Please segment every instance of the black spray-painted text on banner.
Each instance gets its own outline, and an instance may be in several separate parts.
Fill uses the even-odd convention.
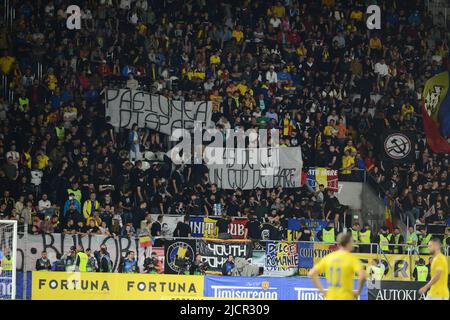
[[[156,95],[143,91],[138,91],[127,89],[109,89],[106,93],[106,115],[111,118],[110,124],[118,128],[131,128],[135,122],[141,128],[147,128],[170,135],[176,129],[192,129],[196,121],[201,122],[208,126],[210,125],[211,117],[211,102],[204,101],[198,102],[172,100],[160,95]]]

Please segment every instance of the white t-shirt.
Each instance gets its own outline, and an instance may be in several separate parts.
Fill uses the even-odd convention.
[[[40,211],[47,209],[51,207],[51,202],[49,200],[45,200],[45,201],[41,199],[38,203],[38,207]]]
[[[269,71],[267,71],[266,76],[266,80],[270,82],[268,83],[277,83],[278,79],[277,81],[277,74],[274,70],[272,73],[269,69]]]
[[[274,28],[278,28],[279,27],[281,23],[281,19],[277,17],[272,17],[269,22]]]
[[[39,170],[32,170],[30,174],[31,174],[31,183],[35,185],[35,186],[39,186],[41,184],[43,175],[43,172]]]
[[[388,71],[388,66],[386,64],[382,64],[379,62],[375,64],[375,68],[374,68],[375,73],[382,75],[380,76],[384,76],[388,75],[389,69]]]

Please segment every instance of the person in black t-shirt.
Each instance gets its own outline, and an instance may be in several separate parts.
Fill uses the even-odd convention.
[[[216,225],[218,229],[218,238],[221,239],[231,239],[232,237],[230,233],[228,231],[228,227],[231,222],[231,218],[225,214],[223,214],[222,217],[217,219],[217,221]]]
[[[250,213],[248,216],[248,220],[245,226],[246,233],[245,234],[245,238],[253,240],[257,240],[261,239],[261,224],[259,220],[258,222],[256,215]]]
[[[162,229],[163,215],[159,215],[157,219],[158,220],[154,222],[151,227],[151,236],[154,237],[160,237],[162,234]],[[154,246],[157,247],[162,246],[162,240],[158,238],[154,242]]]
[[[173,233],[173,236],[176,237],[190,237],[192,233],[191,226],[190,228],[189,221],[189,216],[186,215],[183,222],[179,221]]]

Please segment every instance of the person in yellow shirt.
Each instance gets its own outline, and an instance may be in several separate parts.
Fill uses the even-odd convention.
[[[327,126],[325,126],[323,134],[327,137],[335,136],[336,135],[338,131],[335,125],[335,123],[334,119],[330,119],[330,120]]]
[[[217,52],[211,56],[210,59],[210,64],[213,65],[219,65],[221,61],[220,57],[220,53],[219,51],[215,51]]]
[[[39,150],[37,153],[36,159],[38,164],[38,168],[39,170],[43,170],[48,164],[49,158],[45,153],[43,150]]]
[[[380,38],[377,36],[373,36],[375,37],[370,38],[369,45],[371,49],[375,49],[379,50],[382,49],[382,44]]]
[[[236,85],[238,86],[236,86],[239,91],[240,95],[243,96],[244,96],[249,89],[249,87],[247,85],[245,80],[243,80],[238,84]]]
[[[414,107],[409,103],[411,102],[407,102],[402,106],[401,110],[401,114],[403,117],[407,115],[408,114],[413,115],[414,113]]]
[[[348,139],[347,144],[344,148],[344,152],[349,151],[349,152],[351,155],[355,155],[357,154],[357,150],[354,146],[353,144],[353,140],[349,140]]]
[[[448,266],[447,257],[444,256],[441,251],[441,242],[439,238],[434,238],[428,242],[428,249],[432,258],[430,277],[431,277],[430,281],[426,285],[419,289],[419,292],[421,295],[425,293],[429,290],[426,300],[448,300],[450,295],[449,296],[448,279]]]
[[[316,287],[324,296],[326,300],[354,300],[358,298],[364,286],[367,276],[363,266],[359,259],[351,252],[353,248],[353,241],[351,233],[340,233],[337,238],[338,246],[338,250],[327,255],[309,272],[308,276],[311,277],[313,283]],[[325,273],[328,285],[327,291],[325,290],[319,278],[319,275]],[[354,292],[354,281],[355,273],[359,280],[358,288]]]
[[[9,74],[15,61],[15,58],[11,56],[8,55],[5,50],[4,56],[0,57],[0,68],[1,72],[5,75]]]
[[[349,150],[348,150],[344,152],[344,156],[342,158],[342,169],[343,169],[341,173],[344,174],[351,174],[351,170],[355,167],[355,157],[352,155],[351,155]]]
[[[241,43],[244,37],[244,33],[241,30],[240,26],[238,25],[237,25],[235,30],[233,30],[232,34],[232,38],[236,39],[236,41],[238,44]]]
[[[363,17],[363,12],[360,10],[356,9],[352,11],[350,17],[353,20],[362,21]]]
[[[269,10],[269,16],[272,12],[276,16],[280,18],[284,17],[286,13],[286,9],[285,8],[281,3],[280,1],[277,1],[276,5],[272,6]]]

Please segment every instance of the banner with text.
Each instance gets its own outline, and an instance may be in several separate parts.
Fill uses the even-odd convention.
[[[17,253],[17,271],[30,271],[35,270],[36,260],[41,257],[41,252],[45,250],[48,254],[49,260],[53,263],[56,259],[57,254],[63,255],[68,252],[71,246],[76,246],[80,243],[85,248],[90,248],[94,251],[99,250],[101,244],[105,244],[110,255],[113,265],[113,270],[117,271],[121,256],[125,257],[127,252],[131,250],[135,252],[139,267],[142,268],[145,257],[150,257],[153,247],[140,247],[138,237],[129,238],[125,237],[118,237],[99,235],[70,235],[53,233],[51,234],[29,235],[19,234],[18,238]]]
[[[332,191],[337,192],[339,191],[338,182],[338,170],[326,169],[328,168],[315,167],[317,168],[312,168],[308,170],[307,180],[307,184],[315,191],[319,191],[319,186],[322,185]]]
[[[201,122],[209,127],[211,119],[211,102],[204,101],[200,102],[182,101],[169,99],[161,95],[155,95],[148,92],[126,89],[108,89],[106,92],[106,116],[111,118],[110,124],[118,128],[126,128],[130,129],[135,122],[139,128],[147,128],[169,135],[176,129],[180,128],[187,129],[193,129],[195,121]]]
[[[222,299],[254,299],[277,300],[324,300],[323,295],[314,286],[312,282],[309,278],[297,277],[292,277],[287,280],[285,278],[267,277],[235,277],[213,276],[205,276],[204,292],[205,297],[212,297]],[[361,300],[367,300],[367,288],[365,285],[359,299]],[[326,280],[321,278],[322,286],[327,287]],[[357,280],[354,284],[355,291],[357,287]]]
[[[184,299],[199,299],[203,298],[204,286],[204,279],[200,276],[177,275],[129,274],[115,273],[45,272],[35,272],[32,273],[32,300],[161,300]]]
[[[197,253],[201,255],[203,260],[207,265],[207,270],[211,272],[221,272],[221,268],[227,259],[229,255],[233,255],[235,258],[238,257],[247,259],[251,258],[252,248],[251,241],[241,240],[202,240],[198,239],[200,240],[196,240],[197,244]]]
[[[267,189],[281,186],[284,188],[295,188],[301,186],[302,157],[300,147],[291,148],[287,147],[279,148],[254,148],[258,154],[256,163],[252,163],[249,159],[252,152],[252,148],[246,149],[219,149],[223,151],[223,159],[221,159],[221,164],[208,164],[209,174],[211,182],[216,184],[221,189],[235,189],[240,188],[244,190],[249,190],[257,188]],[[242,161],[234,161],[237,159],[245,159]]]

